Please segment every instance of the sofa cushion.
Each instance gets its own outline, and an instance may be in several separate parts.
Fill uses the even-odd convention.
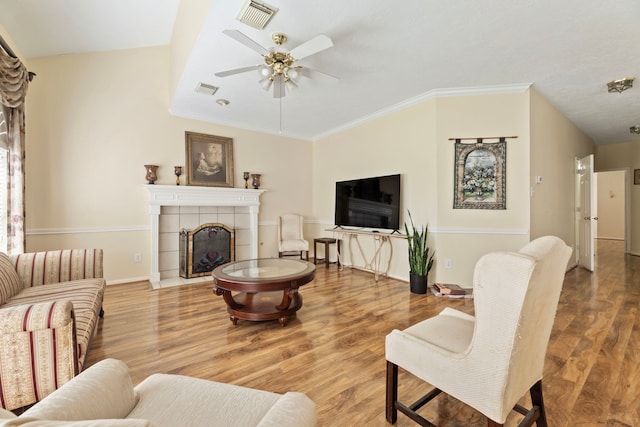
[[[25,412],[22,416],[44,420],[77,421],[95,419],[125,418],[136,404],[136,398],[130,377],[128,368],[124,362],[113,359],[105,359],[92,366],[33,406]]]
[[[312,427],[317,425],[317,411],[315,403],[304,394],[299,392],[287,392],[269,409],[257,427],[277,427],[286,426],[307,427]]]
[[[0,408],[0,420],[11,419],[18,417],[13,413],[9,411],[2,408]]]
[[[128,417],[148,419],[158,426],[215,426],[236,427],[256,426],[270,409],[282,396],[275,393],[185,376],[164,374],[154,374],[147,378],[135,388],[140,398],[138,403]]]
[[[0,305],[4,304],[8,301],[22,289],[21,281],[9,257],[4,253],[0,252]]]
[[[44,420],[27,417],[19,417],[2,424],[2,427],[155,427],[150,421],[141,419],[98,419],[92,420],[70,421]]]

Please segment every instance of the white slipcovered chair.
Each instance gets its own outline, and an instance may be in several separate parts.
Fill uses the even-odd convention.
[[[288,253],[294,252],[299,253],[301,260],[303,257],[303,253],[306,253],[305,258],[308,262],[309,256],[309,243],[303,238],[303,224],[304,220],[303,216],[295,214],[286,214],[278,217],[278,245],[279,257],[281,258]]]
[[[423,426],[435,426],[415,412],[442,391],[486,415],[489,427],[503,425],[511,409],[525,415],[519,426],[547,426],[542,394],[542,380],[545,355],[554,319],[568,260],[572,251],[559,237],[545,236],[532,241],[518,252],[497,252],[484,255],[475,266],[473,285],[475,317],[447,307],[438,315],[416,324],[402,331],[394,330],[386,336],[387,381],[386,398],[386,419],[392,424],[396,422],[398,410]],[[398,401],[398,366],[436,388],[409,406]],[[533,408],[529,410],[516,403],[529,390]]]

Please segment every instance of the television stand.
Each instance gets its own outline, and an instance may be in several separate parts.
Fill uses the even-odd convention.
[[[351,264],[351,268],[357,269],[373,273],[376,282],[381,275],[387,277],[390,267],[393,254],[393,246],[391,243],[391,238],[399,238],[406,239],[406,236],[395,230],[391,233],[376,231],[371,231],[348,229],[340,227],[336,227],[324,231],[332,231],[337,238],[342,238],[348,241],[349,257]],[[373,253],[369,250],[366,254],[359,239],[360,237],[372,239],[373,247]],[[357,248],[363,265],[356,265],[353,247],[355,241]],[[389,248],[387,252],[383,251],[385,247]],[[338,252],[338,261],[342,255]],[[341,264],[342,269],[344,265],[344,260]]]

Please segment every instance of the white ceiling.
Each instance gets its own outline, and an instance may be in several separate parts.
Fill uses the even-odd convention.
[[[606,82],[628,76],[640,78],[640,25],[640,1],[620,0],[613,3],[596,0],[453,0],[355,1],[333,0],[314,1],[268,0],[279,10],[264,30],[254,29],[235,20],[243,0],[214,0],[169,109],[172,114],[250,129],[312,139],[429,97],[454,93],[509,91],[531,84],[598,144],[622,142],[640,137],[629,133],[629,127],[640,123],[640,86],[620,94],[607,94]],[[169,44],[179,0],[0,0],[0,21],[26,58],[43,56]],[[259,87],[257,73],[250,72],[223,78],[214,77],[215,72],[261,63],[258,54],[221,33],[225,29],[237,29],[265,47],[272,48],[271,33],[282,32],[289,38],[283,47],[289,50],[323,32],[334,41],[334,47],[299,61],[304,65],[341,77],[339,81],[325,78],[302,79],[298,88],[279,101]],[[221,87],[213,97],[193,92],[199,81]],[[229,99],[230,105],[221,108],[215,101],[219,98]]]

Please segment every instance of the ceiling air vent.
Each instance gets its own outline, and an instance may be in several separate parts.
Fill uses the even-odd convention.
[[[217,91],[220,88],[215,86],[208,84],[200,82],[195,89],[195,92],[208,95],[214,95]]]
[[[259,29],[263,29],[272,17],[278,10],[278,9],[272,6],[252,0],[248,0],[243,6],[237,17],[239,21],[252,27]]]

